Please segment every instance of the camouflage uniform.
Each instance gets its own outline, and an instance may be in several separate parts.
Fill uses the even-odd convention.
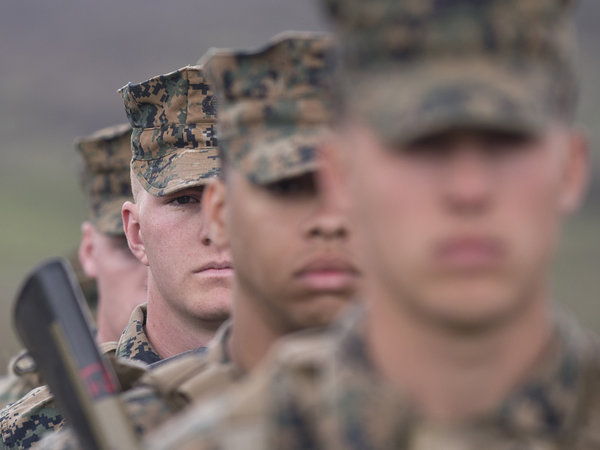
[[[55,431],[61,429],[64,424],[62,415],[55,405],[53,396],[46,385],[30,390],[16,402],[0,411],[0,430],[2,441],[0,448],[28,448],[40,439],[41,435],[49,431]],[[141,366],[131,366],[121,361],[134,361],[146,364],[151,364],[161,359],[153,349],[144,331],[146,312],[145,305],[140,305],[133,312],[129,323],[118,343],[102,343],[102,352],[111,359],[123,388],[126,389],[132,382],[140,377],[144,371]]]
[[[370,358],[362,313],[352,312],[326,335],[295,337],[283,342],[269,361],[242,385],[187,412],[147,437],[146,444],[153,449],[235,449],[239,448],[332,449],[410,449],[421,450],[595,449],[600,448],[600,341],[597,335],[583,331],[578,324],[557,315],[552,340],[526,380],[509,393],[494,411],[453,425],[437,423],[426,417],[403,390],[387,384]],[[343,81],[345,104],[353,116],[368,121],[387,145],[394,148],[421,137],[467,127],[537,133],[558,119],[568,119],[574,111],[576,86],[572,62],[569,0],[417,0],[324,0],[340,34],[345,71]]]
[[[192,401],[197,402],[204,400],[232,385],[245,375],[244,371],[231,361],[227,349],[231,328],[230,321],[222,325],[204,353],[193,353],[181,356],[170,362],[161,365],[149,371],[135,383],[135,387],[123,394],[122,400],[137,434],[144,435],[187,407]],[[78,448],[79,444],[71,429],[67,428],[44,438],[38,447],[45,449],[59,449]]]
[[[124,236],[121,214],[121,207],[124,202],[131,199],[129,168],[131,128],[127,123],[100,130],[88,137],[75,140],[75,147],[82,156],[84,163],[81,179],[81,184],[88,199],[89,209],[89,220],[99,232],[113,236]],[[3,448],[28,448],[45,431],[55,429],[62,425],[62,417],[54,406],[52,395],[36,373],[34,361],[26,353],[12,362],[9,370],[16,375],[9,378],[6,390],[2,391],[6,403],[15,402],[0,412],[0,426]],[[109,343],[104,346],[104,350],[111,355],[115,352],[116,343]],[[124,340],[119,351],[123,357],[129,358]]]
[[[218,99],[219,121],[219,144],[222,156],[253,183],[265,184],[311,172],[316,168],[316,151],[330,131],[335,103],[332,86],[335,63],[331,36],[312,33],[293,33],[277,37],[264,48],[250,52],[212,49],[200,62],[209,76]],[[227,323],[223,325],[211,343],[205,355],[184,357],[148,372],[133,389],[124,395],[126,406],[139,434],[145,434],[192,403],[200,403],[232,386],[245,375],[244,371],[231,361],[227,353],[227,342],[231,325]],[[68,429],[45,438],[40,444],[41,448],[58,449],[77,448],[76,441]],[[129,97],[124,93],[126,105]]]
[[[2,441],[0,448],[14,449],[23,448],[28,448],[40,439],[41,435],[47,432],[61,429],[64,425],[62,414],[55,406],[53,396],[46,385],[30,390],[16,402],[0,411],[0,434]],[[146,305],[139,305],[133,311],[129,322],[118,343],[106,343],[102,345],[103,353],[113,360],[113,366],[116,370],[123,389],[127,389],[133,382],[141,376],[144,371],[139,364],[133,367],[122,361],[134,361],[147,365],[155,363],[161,359],[150,343],[144,329],[146,318]]]
[[[145,329],[147,311],[146,304],[136,306],[132,313],[128,324],[124,330],[116,346],[116,357],[126,359],[138,360],[146,364],[152,364],[162,360],[152,346],[146,334]]]
[[[600,342],[596,336],[582,332],[576,324],[563,317],[557,321],[556,336],[537,372],[511,394],[495,412],[472,421],[451,427],[428,422],[404,394],[380,379],[369,357],[363,335],[362,312],[352,311],[326,334],[311,334],[282,341],[266,365],[244,384],[222,397],[211,400],[168,423],[146,441],[150,449],[208,449],[267,448],[304,449],[389,449],[396,448],[422,450],[441,449],[590,449],[599,447],[600,369]]]
[[[47,385],[43,385],[33,389],[21,398],[0,411],[0,448],[7,449],[18,449],[29,448],[40,439],[43,434],[61,429],[65,424],[61,413],[57,408],[54,402],[54,398]],[[117,359],[115,353],[117,349],[117,343],[109,342],[100,345],[100,350],[111,362],[122,388],[127,389],[146,372],[146,365],[138,360],[121,358]]]
[[[231,322],[225,322],[202,354],[195,353],[183,356],[171,362],[162,365],[144,375],[136,384],[136,388],[131,390],[124,395],[124,399],[127,411],[139,434],[145,434],[170,417],[185,408],[193,401],[198,401],[224,389],[236,382],[244,375],[244,371],[231,360],[227,349],[231,328]]]

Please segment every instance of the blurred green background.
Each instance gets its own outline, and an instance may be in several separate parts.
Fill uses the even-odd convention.
[[[245,47],[259,45],[278,32],[288,29],[324,30],[326,26],[315,2],[291,0],[171,0],[167,2],[156,0],[55,0],[51,2],[7,0],[0,5],[0,334],[0,374],[8,358],[19,346],[11,327],[11,305],[25,274],[43,259],[67,253],[78,246],[80,224],[87,213],[76,175],[79,159],[72,146],[75,137],[87,135],[100,128],[125,121],[122,102],[116,90],[128,82],[138,82],[194,62],[210,47]],[[597,283],[600,278],[600,167],[597,148],[600,141],[600,29],[600,1],[583,0],[577,12],[578,31],[581,38],[582,97],[578,118],[590,134],[594,164],[593,182],[583,211],[568,225],[556,265],[554,281],[556,298],[589,326],[600,331],[600,306]]]

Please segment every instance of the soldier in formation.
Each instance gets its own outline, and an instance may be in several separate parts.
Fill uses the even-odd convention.
[[[146,268],[133,256],[128,247],[121,218],[122,203],[131,199],[129,170],[131,127],[127,123],[102,129],[85,138],[75,140],[75,147],[82,158],[81,185],[88,201],[89,212],[88,219],[81,224],[82,233],[78,254],[78,261],[85,276],[96,281],[97,299],[95,313],[97,324],[96,340],[102,346],[102,350],[111,356],[118,352],[128,358],[132,355],[122,351],[123,342],[118,343],[123,329],[127,324],[131,313],[146,298]],[[4,390],[4,398],[11,397],[6,403],[15,403],[0,412],[1,436],[3,445],[9,448],[30,445],[30,436],[36,436],[48,429],[52,429],[62,422],[62,416],[53,406],[52,395],[36,370],[35,363],[28,353],[23,353],[14,363],[10,387]],[[36,422],[30,422],[28,417],[33,414]]]
[[[338,143],[327,156],[322,174],[326,196],[345,199],[352,207],[352,223],[361,246],[359,255],[364,269],[364,312],[350,311],[326,336],[288,339],[257,375],[226,395],[198,405],[147,437],[148,448],[188,448],[467,449],[486,448],[591,449],[600,447],[600,358],[598,336],[586,331],[553,305],[549,284],[551,259],[565,218],[578,208],[586,185],[587,155],[586,142],[573,123],[577,89],[573,58],[572,1],[557,0],[507,1],[394,1],[327,0],[326,5],[340,37],[344,64],[342,76],[346,109],[339,128]]]
[[[171,395],[185,405],[157,413],[156,425],[178,410],[184,410],[145,437],[145,447],[160,449],[216,448],[411,449],[592,449],[600,447],[600,341],[552,304],[549,270],[564,220],[578,208],[585,190],[588,165],[587,143],[573,122],[577,94],[571,0],[403,1],[323,0],[339,39],[344,70],[340,73],[343,100],[333,140],[322,146],[323,96],[312,95],[324,80],[319,63],[326,60],[326,48],[319,39],[279,38],[260,51],[213,51],[201,61],[217,94],[222,167],[221,180],[210,185],[204,195],[210,239],[216,247],[231,250],[235,270],[233,321],[222,328],[209,353],[221,359],[186,365],[190,370],[174,384],[164,383],[186,358],[171,360],[143,377],[149,405],[159,405]],[[289,331],[328,323],[346,303],[355,281],[356,265],[340,253],[333,258],[296,245],[305,230],[308,243],[343,243],[348,233],[340,208],[347,206],[363,275],[360,304],[349,308],[326,330],[289,335]],[[151,129],[156,117],[166,118],[155,102],[149,112],[129,115]],[[76,448],[64,433],[50,435],[41,448]],[[159,88],[139,91],[152,99]],[[167,126],[151,136],[170,133]],[[148,169],[146,180],[160,171]],[[336,83],[325,84],[330,95]],[[308,287],[313,297],[301,293]]]
[[[193,354],[165,364],[149,372],[124,397],[128,413],[138,433],[147,433],[193,402],[201,402],[244,380],[259,364],[276,341],[282,336],[303,330],[310,334],[317,333],[328,324],[352,301],[360,281],[347,218],[337,203],[324,203],[316,178],[318,155],[331,138],[335,100],[333,87],[335,62],[332,36],[312,33],[286,33],[271,40],[264,48],[254,51],[212,50],[201,60],[217,99],[221,176],[207,187],[204,200],[215,244],[231,252],[234,267],[233,316],[218,332],[204,355]],[[41,448],[68,448],[77,446],[74,434],[64,431],[41,442]],[[128,97],[127,86],[122,95]]]

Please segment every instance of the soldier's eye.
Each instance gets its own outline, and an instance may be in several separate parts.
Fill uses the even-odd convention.
[[[447,156],[452,147],[452,143],[447,134],[437,134],[420,138],[409,143],[401,148],[403,154],[410,156],[421,158],[442,158]]]
[[[204,188],[203,186],[199,186],[181,190],[164,197],[164,203],[176,206],[181,206],[201,203],[202,198],[203,194]]]
[[[483,136],[482,135],[483,146],[487,152],[491,156],[499,157],[516,153],[518,153],[531,147],[535,140],[532,136],[521,133],[511,132],[495,133],[489,133]]]
[[[172,199],[170,203],[177,205],[185,205],[189,204],[198,203],[199,199],[195,198],[194,196],[188,195],[182,195]]]
[[[314,174],[310,173],[299,176],[274,182],[265,186],[268,191],[273,194],[279,196],[293,197],[296,196],[305,196],[314,195],[316,192],[316,182]]]

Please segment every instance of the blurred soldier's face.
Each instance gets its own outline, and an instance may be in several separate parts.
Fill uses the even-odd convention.
[[[554,249],[562,217],[577,206],[585,179],[585,144],[575,133],[563,127],[553,127],[539,138],[502,132],[467,130],[433,135],[396,148],[384,145],[369,128],[358,126],[348,130],[333,163],[342,182],[338,183],[353,202],[353,216],[359,233],[364,266],[386,299],[419,318],[455,326],[478,326],[510,317],[535,298],[544,297],[548,266]]]
[[[85,221],[82,227],[82,238],[79,251],[79,258],[86,275],[96,280],[99,298],[98,315],[98,324],[99,338],[103,341],[109,341],[118,340],[130,317],[131,313],[136,306],[146,301],[146,292],[147,270],[130,251],[125,236],[111,236],[98,232],[91,223]]]
[[[123,210],[126,233],[132,252],[150,269],[149,284],[149,295],[158,296],[176,312],[187,316],[191,319],[207,321],[223,321],[229,316],[231,304],[231,290],[232,270],[229,256],[227,252],[217,250],[208,234],[202,200],[203,187],[192,187],[161,197],[154,197],[141,188],[135,203],[125,203]]]
[[[235,272],[236,293],[240,293],[246,310],[251,309],[280,333],[327,324],[350,300],[356,289],[358,274],[350,246],[346,217],[333,205],[325,204],[318,194],[313,173],[263,186],[255,186],[234,168],[228,170],[226,183],[218,182],[210,188],[208,203],[214,205],[213,221],[216,233],[224,246],[231,249]]]

